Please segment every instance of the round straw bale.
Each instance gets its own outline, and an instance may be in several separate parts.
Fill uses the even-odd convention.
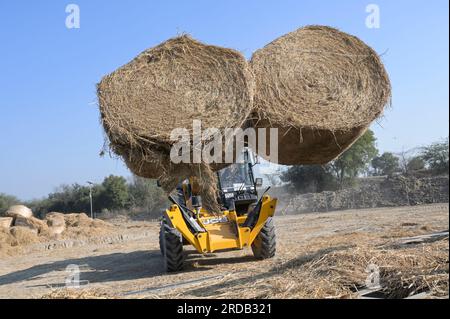
[[[104,77],[98,85],[97,90],[102,123],[112,151],[123,158],[124,162],[133,173],[141,177],[161,179],[165,191],[170,191],[185,178],[192,176],[214,177],[213,171],[221,168],[225,165],[216,165],[174,164],[170,161],[171,133],[174,128],[185,128],[192,134],[193,120],[201,120],[202,129],[215,128],[220,129],[242,127],[252,109],[254,86],[253,76],[244,57],[238,51],[203,44],[187,36],[181,36],[169,40],[142,53],[132,61],[111,74]],[[216,196],[210,191],[204,193],[204,202],[209,203],[209,198]]]
[[[97,90],[102,122],[111,144],[128,147],[139,145],[145,148],[149,145],[171,143],[170,135],[174,127],[192,129],[192,120],[201,120],[204,128],[241,127],[251,110],[254,86],[253,78],[246,60],[239,52],[229,49],[203,44],[185,35],[169,40],[153,48],[146,50],[129,63],[103,78],[99,84]]]
[[[32,210],[27,207],[23,205],[13,205],[6,211],[5,216],[14,218],[18,216],[20,216],[26,218],[30,218],[34,215],[33,214]]]
[[[389,78],[379,57],[375,51],[357,38],[329,27],[321,26],[307,26],[281,37],[254,53],[251,63],[256,82],[256,88],[254,100],[256,127],[276,127],[280,129],[278,147],[280,164],[322,164],[336,157],[352,144],[366,129],[373,121],[381,115],[391,96],[391,88]]]

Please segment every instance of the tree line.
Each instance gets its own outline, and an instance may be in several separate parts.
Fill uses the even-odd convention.
[[[327,190],[335,190],[354,185],[359,176],[390,176],[396,174],[413,174],[420,172],[430,175],[437,175],[447,173],[449,169],[448,138],[444,141],[434,143],[428,146],[421,148],[419,154],[410,157],[405,154],[395,154],[388,152],[380,154],[376,146],[376,139],[372,131],[368,130],[362,137],[337,159],[326,165],[292,166],[281,174],[281,180],[291,185],[298,192],[319,192]],[[124,177],[111,175],[104,179],[102,183],[92,185],[93,209],[96,214],[121,213],[145,213],[150,216],[159,217],[162,209],[168,207],[167,195],[157,185],[155,180],[150,180],[134,176],[129,182]],[[31,208],[38,216],[42,216],[49,212],[61,212],[65,213],[78,212],[90,213],[90,189],[88,185],[73,184],[60,186],[55,192],[49,194],[46,198],[23,203],[16,197],[0,193],[0,215],[6,211],[11,205],[22,203]],[[274,181],[273,176],[269,176],[270,180]]]
[[[134,176],[131,181],[127,181],[124,177],[111,175],[104,179],[102,183],[92,185],[92,195],[93,209],[96,216],[110,214],[122,213],[122,212],[139,214],[140,213],[145,213],[156,218],[159,217],[162,209],[167,206],[167,195],[157,185],[155,180],[149,180]],[[54,192],[49,194],[46,198],[42,199],[25,202],[20,201],[17,197],[4,194],[0,194],[0,215],[6,211],[11,205],[18,204],[24,204],[32,209],[35,214],[39,217],[43,217],[48,212],[76,213],[81,212],[90,213],[90,187],[86,185],[81,185],[76,183],[71,185],[62,185]]]
[[[292,166],[281,174],[281,180],[291,185],[296,191],[301,193],[331,191],[353,186],[360,176],[391,176],[397,174],[409,175],[421,173],[428,176],[448,174],[449,168],[449,148],[448,139],[420,148],[419,153],[413,156],[409,156],[404,152],[397,154],[386,152],[380,154],[376,146],[376,139],[372,130],[368,130],[361,138],[337,159],[328,164],[324,165]]]

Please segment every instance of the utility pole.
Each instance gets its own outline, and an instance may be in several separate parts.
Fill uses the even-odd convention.
[[[94,184],[92,182],[88,181],[87,182],[89,186],[89,190],[90,204],[90,215],[93,220],[94,218],[93,211],[93,207],[92,192],[92,188]]]

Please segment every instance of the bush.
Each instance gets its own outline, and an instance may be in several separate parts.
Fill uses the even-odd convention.
[[[380,156],[375,157],[372,161],[372,167],[373,167],[375,171],[375,175],[385,175],[390,176],[397,172],[401,171],[400,170],[399,158],[397,157],[393,154],[389,152],[385,152]]]
[[[340,188],[342,188],[347,185],[352,185],[359,174],[367,172],[372,160],[378,153],[375,143],[376,141],[373,131],[369,130],[354,143],[354,144],[337,159],[331,163],[331,167],[333,170]]]
[[[288,182],[293,185],[296,191],[300,193],[320,192],[328,190],[332,190],[336,189],[336,178],[332,173],[329,166],[313,165],[311,166],[292,166],[286,171],[282,174],[281,178],[284,182]]]
[[[125,178],[120,176],[110,175],[104,179],[100,189],[99,196],[97,196],[97,203],[102,209],[115,210],[125,209],[130,207],[130,200],[129,187]]]
[[[408,160],[406,167],[407,167],[407,172],[413,172],[423,170],[425,167],[425,162],[421,156],[415,156]]]
[[[124,177],[110,175],[100,184],[92,185],[93,209],[95,214],[109,215],[126,214],[139,214],[143,213],[148,214],[155,218],[159,217],[161,213],[161,209],[168,207],[167,195],[161,189],[156,186],[156,181],[143,179],[135,176],[129,184]],[[35,212],[38,217],[44,217],[46,213],[54,211],[65,213],[78,213],[82,212],[90,214],[90,206],[89,187],[77,184],[60,186],[58,190],[50,194],[44,199],[31,201],[26,204]],[[19,201],[13,197],[4,195],[0,198],[0,205],[6,206],[5,211],[11,204]],[[2,204],[2,198],[4,202],[8,201],[8,204]]]
[[[0,216],[4,216],[5,212],[7,211],[9,207],[13,205],[20,204],[20,200],[14,196],[9,195],[2,193],[0,193]]]
[[[156,180],[150,180],[138,177],[135,176],[132,182],[129,187],[131,201],[133,208],[142,210],[144,212],[149,213],[153,217],[160,217],[162,208],[167,208],[169,204],[166,193],[162,189],[157,186]]]
[[[439,174],[448,173],[449,169],[449,150],[448,137],[444,142],[440,142],[434,143],[427,147],[423,148],[421,156],[425,163],[428,169],[432,170],[435,174]]]

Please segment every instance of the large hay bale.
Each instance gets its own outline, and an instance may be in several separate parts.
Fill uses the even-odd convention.
[[[153,48],[146,50],[129,63],[103,78],[98,85],[98,96],[102,122],[112,150],[124,158],[126,163],[140,161],[143,156],[153,157],[150,162],[157,161],[159,157],[154,152],[168,155],[172,142],[170,136],[173,128],[186,128],[192,133],[193,120],[201,120],[202,128],[212,128],[241,127],[251,111],[254,86],[253,78],[245,59],[239,52],[229,49],[203,44],[187,36],[181,36],[169,40]]]
[[[278,163],[287,165],[306,164],[324,164],[338,156],[363,134],[371,123],[381,115],[391,96],[391,88],[389,78],[379,57],[375,51],[357,38],[329,27],[321,26],[309,26],[297,30],[281,37],[254,53],[251,62],[256,81],[254,122],[256,127],[279,127],[278,150],[279,158]]]
[[[19,216],[26,218],[29,218],[33,216],[33,214],[32,210],[27,207],[23,205],[13,205],[6,211],[5,216],[10,217],[17,218],[15,217]]]
[[[109,141],[109,146],[112,151],[123,158],[125,163],[134,174],[143,177],[161,179],[166,190],[172,190],[167,187],[179,183],[187,176],[193,175],[212,176],[210,170],[218,170],[222,165],[173,164],[170,160],[170,149],[174,142],[171,138],[172,129],[183,128],[193,135],[193,120],[201,120],[202,129],[213,128],[219,129],[243,127],[251,111],[253,102],[254,81],[246,59],[237,51],[201,43],[188,36],[181,36],[169,40],[153,48],[146,50],[129,63],[103,78],[98,85],[97,90],[102,123]],[[215,198],[211,192],[204,198]],[[176,175],[180,172],[188,172],[188,174]],[[199,173],[198,167],[205,170]]]

